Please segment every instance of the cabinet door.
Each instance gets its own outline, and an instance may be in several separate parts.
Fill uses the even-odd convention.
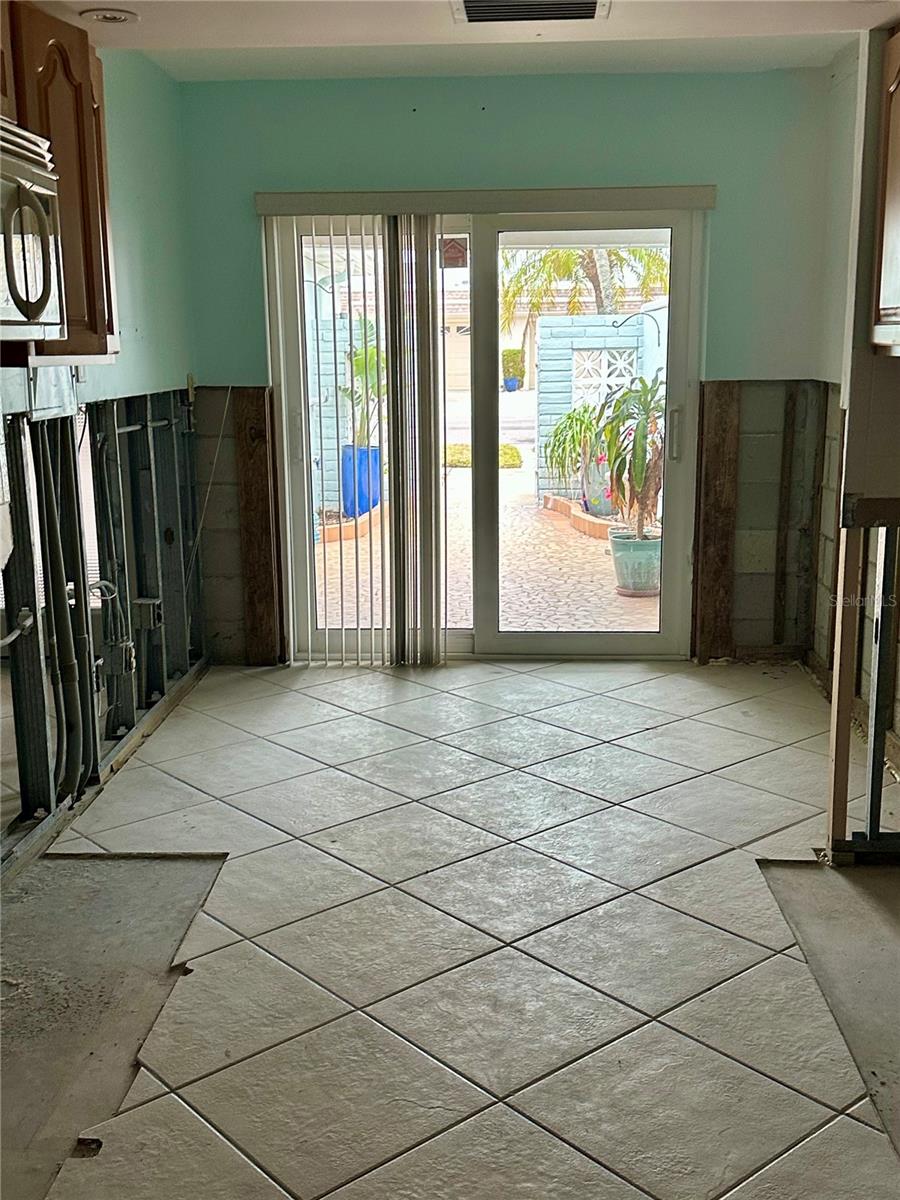
[[[0,0],[0,28],[2,28],[2,37],[0,37],[0,110],[3,116],[15,122],[17,118],[11,47],[10,0]]]
[[[900,345],[900,31],[889,39],[886,46],[884,78],[885,96],[883,131],[883,197],[881,211],[880,249],[877,266],[875,329],[874,341],[879,344]]]
[[[39,352],[49,356],[103,355],[109,353],[110,312],[105,272],[103,203],[92,76],[92,51],[86,32],[21,1],[12,6],[12,39],[19,124],[50,140],[58,182],[67,338],[42,344]]]
[[[116,315],[115,282],[109,209],[109,194],[106,143],[105,113],[102,63],[95,49],[91,47],[92,108],[94,121],[95,141],[98,157],[98,182],[100,198],[101,236],[104,265],[103,276],[105,299],[107,338],[107,350],[111,352],[119,350]]]

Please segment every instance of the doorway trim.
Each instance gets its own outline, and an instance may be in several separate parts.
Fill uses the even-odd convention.
[[[538,214],[476,214],[472,221],[473,436],[473,507],[474,649],[476,654],[553,656],[690,656],[694,520],[702,312],[703,214],[682,210],[618,210],[575,215],[554,210]],[[668,228],[672,230],[666,466],[669,479],[664,487],[663,582],[658,632],[532,632],[499,630],[499,514],[497,381],[499,356],[498,263],[499,236],[502,232],[605,229]],[[666,525],[666,507],[682,518]]]
[[[713,209],[716,205],[717,185],[675,185],[671,186],[548,189],[478,189],[464,190],[295,192],[259,192],[255,194],[256,211],[261,216],[287,216],[356,215],[360,213],[417,214],[578,213],[686,210],[695,211]]]
[[[554,189],[439,190],[430,191],[260,192],[255,195],[256,211],[262,218],[261,237],[265,285],[269,378],[274,393],[278,523],[281,542],[283,599],[286,638],[291,659],[315,657],[308,633],[304,638],[297,608],[297,581],[308,579],[310,546],[295,546],[292,532],[300,499],[291,484],[293,457],[298,453],[288,397],[302,388],[303,375],[296,314],[285,311],[282,273],[291,256],[280,256],[274,217],[336,215],[424,213],[429,214],[466,213],[476,222],[483,214],[551,214],[554,225],[560,228],[564,214],[595,214],[606,220],[629,213],[631,221],[650,216],[655,223],[688,222],[690,234],[686,314],[689,326],[685,395],[691,397],[690,412],[685,414],[682,438],[685,449],[695,460],[699,377],[704,322],[705,212],[716,207],[716,185],[677,185],[673,186]],[[631,634],[622,650],[604,649],[599,652],[619,656],[651,654],[657,657],[683,657],[689,654],[691,562],[685,571],[688,597],[685,635],[671,651],[663,647],[657,634]],[[448,630],[447,651],[452,657],[484,652],[472,631]],[[553,652],[563,657],[597,656],[598,652],[565,648],[566,634],[555,635]],[[498,656],[537,653],[533,646],[518,650],[513,635],[505,635]],[[473,408],[477,387],[473,370]],[[641,639],[654,638],[652,649]]]

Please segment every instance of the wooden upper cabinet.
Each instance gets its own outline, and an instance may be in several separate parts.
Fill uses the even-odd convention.
[[[106,192],[101,67],[85,31],[20,0],[11,5],[12,46],[18,124],[50,140],[58,184],[67,338],[38,344],[38,355],[76,357],[106,355],[117,349]]]
[[[17,119],[13,67],[11,56],[10,0],[0,0],[0,27],[2,27],[2,37],[0,37],[0,110],[3,116],[13,121]]]
[[[882,197],[876,271],[874,343],[900,348],[900,32],[895,32],[886,44],[884,71],[884,109],[882,153]]]

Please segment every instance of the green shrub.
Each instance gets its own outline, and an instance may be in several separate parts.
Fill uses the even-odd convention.
[[[516,446],[509,444],[501,444],[499,447],[499,468],[506,468],[517,469],[522,467],[522,457],[520,451]]]
[[[446,445],[445,458],[445,466],[450,467],[471,467],[472,463],[471,445],[455,443]],[[510,444],[501,444],[499,448],[499,467],[517,469],[522,467],[522,457],[518,448]]]
[[[471,467],[472,463],[471,450],[471,446],[467,444],[448,443],[445,448],[445,465],[448,467]]]
[[[503,349],[501,356],[503,378],[516,378],[520,385],[524,384],[525,370],[525,358],[524,349]]]

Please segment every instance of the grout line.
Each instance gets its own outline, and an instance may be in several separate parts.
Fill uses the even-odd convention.
[[[644,1187],[638,1184],[605,1161],[582,1147],[560,1132],[536,1117],[515,1106],[512,1101],[516,1098],[512,1097],[502,1105],[520,1117],[528,1121],[547,1134],[551,1136],[596,1164],[627,1185],[637,1190],[639,1194],[647,1197],[651,1200],[663,1200],[659,1193],[651,1192]]]
[[[775,1163],[786,1157],[800,1146],[840,1119],[840,1114],[831,1114],[768,1159],[735,1182],[728,1185],[725,1190],[717,1193],[711,1200],[727,1200],[728,1196],[733,1196],[737,1189],[759,1175]]]
[[[648,1025],[657,1023],[668,1029],[672,1029],[680,1035],[708,1048],[713,1052],[722,1055],[725,1058],[745,1067],[803,1097],[829,1109],[834,1114],[813,1131],[806,1134],[786,1150],[783,1150],[763,1166],[754,1168],[753,1172],[744,1179],[740,1180],[737,1184],[730,1184],[727,1191],[729,1194],[742,1183],[746,1182],[746,1179],[751,1178],[772,1163],[812,1136],[822,1128],[830,1124],[833,1120],[837,1120],[846,1110],[834,1110],[832,1107],[797,1089],[791,1087],[749,1064],[744,1063],[739,1059],[701,1040],[700,1038],[683,1032],[666,1023],[663,1018],[668,1014],[698,998],[707,992],[714,990],[771,960],[781,956],[784,953],[784,950],[774,950],[742,934],[735,934],[733,931],[724,929],[701,917],[683,911],[649,896],[645,896],[640,892],[640,887],[652,886],[652,884],[642,884],[635,888],[623,888],[590,871],[585,871],[583,868],[573,866],[571,863],[564,862],[562,859],[557,859],[552,855],[540,850],[534,847],[521,847],[543,855],[566,866],[571,870],[578,870],[609,884],[617,889],[617,895],[604,901],[592,905],[575,913],[567,914],[545,926],[528,932],[527,934],[519,935],[518,939],[509,940],[497,936],[467,920],[458,916],[457,914],[447,912],[439,907],[437,904],[423,899],[407,891],[400,884],[407,883],[424,875],[432,874],[433,871],[426,871],[426,872],[420,872],[419,874],[396,882],[398,883],[391,883],[380,879],[371,872],[366,872],[375,882],[381,882],[387,885],[374,890],[361,896],[355,896],[318,911],[293,919],[281,925],[274,928],[250,935],[241,934],[240,931],[228,924],[228,922],[221,919],[218,915],[212,918],[235,935],[239,940],[246,941],[268,955],[288,967],[318,987],[322,989],[345,1004],[349,1004],[350,1011],[336,1015],[336,1016],[298,1034],[294,1034],[243,1058],[238,1060],[233,1060],[209,1074],[197,1078],[205,1078],[222,1070],[227,1070],[231,1065],[236,1065],[237,1062],[242,1062],[263,1053],[280,1045],[306,1035],[308,1033],[344,1018],[353,1013],[359,1013],[387,1030],[393,1035],[415,1048],[418,1051],[434,1061],[441,1063],[443,1061],[430,1051],[424,1049],[412,1041],[412,1039],[394,1029],[367,1010],[367,1005],[354,1005],[339,994],[300,970],[267,947],[259,945],[256,939],[360,900],[365,900],[367,895],[372,896],[389,889],[397,891],[401,895],[406,895],[406,896],[413,896],[413,898],[418,903],[424,903],[429,908],[444,913],[450,918],[479,932],[495,940],[493,944],[481,953],[477,953],[463,961],[437,971],[430,975],[413,983],[388,994],[388,996],[380,997],[377,1000],[367,1002],[368,1008],[382,1001],[412,990],[420,985],[453,971],[476,962],[482,958],[487,957],[502,948],[514,949],[566,977],[577,980],[578,983],[645,1018],[643,1021],[619,1035],[616,1035],[615,1037],[591,1049],[578,1057],[553,1067],[542,1075],[532,1080],[527,1085],[524,1085],[524,1088],[534,1086],[537,1083],[599,1051],[607,1048],[628,1035],[637,1032],[639,1029],[646,1028]],[[660,904],[663,907],[671,909],[696,921],[699,921],[700,923],[737,937],[750,944],[755,945],[767,952],[763,958],[737,971],[735,974],[722,979],[697,993],[674,1004],[656,1015],[648,1014],[630,1003],[622,1001],[619,997],[613,996],[601,989],[557,967],[554,964],[548,964],[516,943],[517,940],[520,941],[539,933],[549,930],[575,917],[602,907],[604,904],[628,895],[639,895],[648,902]],[[286,840],[283,843],[276,844],[286,844],[287,840],[297,841],[330,855],[329,851],[304,840],[326,830],[357,821],[365,820],[368,816],[377,816],[380,813],[406,806],[408,803],[419,803],[420,806],[434,812],[439,812],[476,829],[483,829],[483,827],[472,821],[453,813],[447,813],[428,802],[444,794],[460,790],[461,787],[466,787],[466,786],[473,786],[469,784],[455,785],[453,788],[445,789],[444,792],[432,793],[425,797],[412,798],[401,793],[393,793],[398,795],[399,803],[397,805],[389,805],[385,809],[376,810],[375,812],[351,818],[345,821],[335,823],[335,825],[325,826],[322,830],[313,830],[298,836],[282,829],[263,818],[258,817],[230,802],[231,797],[214,796],[205,792],[200,788],[195,789],[205,796],[209,795],[211,799],[225,803],[234,810],[248,816],[250,816],[266,825],[283,834],[286,834]],[[329,1189],[329,1191],[322,1194],[323,1196],[349,1184],[384,1165],[387,1163],[412,1152],[416,1149],[437,1137],[445,1133],[485,1111],[489,1111],[490,1107],[512,1107],[504,1102],[516,1094],[514,1091],[502,1099],[498,1105],[496,1096],[493,1098],[495,1102],[487,1105],[478,1112],[465,1114],[459,1121],[454,1122],[453,1124],[425,1137],[417,1144],[405,1148],[402,1151],[371,1167],[368,1167],[359,1174],[352,1177],[352,1179],[345,1179],[333,1189]],[[803,817],[798,817],[796,820],[738,845],[720,839],[713,839],[721,842],[722,851],[705,860],[701,860],[701,863],[691,863],[660,878],[671,878],[705,862],[711,861],[735,850],[740,850],[756,841],[764,840],[766,838],[798,825],[811,818],[811,816],[822,812],[818,809],[804,801],[796,801],[801,804],[805,804],[811,811],[809,816],[803,816]],[[567,784],[560,785],[600,801],[604,807],[592,810],[592,813],[586,813],[586,814],[580,814],[579,816],[533,832],[514,839],[498,834],[494,830],[484,830],[485,832],[501,838],[504,846],[520,845],[522,842],[524,842],[526,839],[552,830],[583,818],[584,816],[589,816],[589,815],[595,815],[598,812],[606,811],[607,806],[614,807],[627,804],[632,800],[640,799],[641,795],[649,795],[653,793],[643,793],[636,797],[630,797],[629,801],[611,802],[606,800],[605,798],[594,796],[592,793],[583,792]],[[548,1133],[581,1155],[611,1171],[612,1174],[624,1180],[626,1177],[621,1175],[606,1164],[572,1143],[553,1130],[540,1124],[540,1123],[514,1107],[511,1110],[518,1114],[520,1118],[530,1122],[539,1128],[547,1129]],[[254,1163],[267,1177],[273,1179],[292,1196],[296,1195],[265,1168],[250,1154],[221,1130],[217,1130],[232,1145],[245,1157],[251,1162]],[[671,828],[677,828],[683,832],[693,833],[699,836],[709,837],[709,835],[680,825],[677,825],[674,821],[669,821],[655,814],[641,813],[641,810],[632,809],[648,819],[658,820],[663,825],[669,825]],[[358,715],[375,720],[379,719],[371,713],[378,710],[371,710],[367,712],[355,713],[354,710],[347,710],[348,711],[309,726],[302,726],[297,728],[311,728],[319,724],[325,724],[347,715]],[[493,846],[452,861],[433,870],[441,870],[444,866],[452,866],[454,864],[468,861],[483,854],[491,853],[495,849],[503,848],[503,846]],[[448,734],[434,735],[417,735],[422,740],[412,745],[421,744],[422,742],[432,741],[440,745],[450,745],[440,739],[448,736],[454,736],[454,733],[463,733],[469,730],[454,731]],[[176,1088],[174,1092],[185,1105],[195,1113],[202,1120],[212,1128],[218,1128],[201,1112],[185,1100]],[[495,722],[491,721],[482,724],[493,724],[517,717],[540,720],[539,717],[535,717],[530,713],[509,712]],[[725,768],[719,768],[713,771],[704,771],[704,772],[698,772],[692,779],[715,775],[717,771]],[[344,771],[343,773],[356,780],[361,780],[364,784],[372,782],[349,771]],[[349,764],[322,764],[324,769],[341,770],[341,767]],[[458,694],[449,689],[430,689],[434,694]],[[475,757],[484,759],[484,761],[490,763],[491,766],[506,767],[506,764],[499,764],[489,759],[485,759],[483,755],[475,755]],[[304,689],[283,688],[288,694],[304,694]],[[289,779],[275,782],[288,782],[289,780],[295,780],[295,779],[302,779],[305,774],[314,774],[318,772],[304,772],[301,775],[289,777]],[[510,768],[499,771],[494,775],[486,778],[500,778],[504,774],[510,774]],[[467,1078],[458,1068],[452,1067],[443,1063],[457,1076]],[[670,720],[662,722],[654,728],[660,728],[680,718],[670,716]],[[541,780],[541,777],[526,769],[518,772]],[[530,674],[530,672],[509,672],[513,678]],[[162,770],[165,774],[170,774],[160,764],[142,764],[156,767],[156,769]],[[156,814],[156,816],[168,816],[180,811],[186,811],[186,810],[172,810],[171,813],[164,813],[164,814]],[[247,857],[249,854],[261,852],[262,848],[259,851],[249,851],[244,854],[233,857]],[[206,954],[196,956],[191,961],[207,956],[217,951],[206,952]],[[779,793],[769,793],[763,788],[755,789],[768,795],[779,795]],[[484,1085],[472,1080],[476,1087],[484,1091]],[[855,1100],[847,1107],[852,1107],[858,1104],[863,1096]],[[594,695],[598,698],[606,693],[591,693],[589,690],[586,695]],[[393,789],[385,788],[383,785],[372,784],[375,787],[380,787],[382,790],[393,791]],[[268,740],[265,735],[252,735],[263,741]],[[399,678],[391,672],[377,671],[376,673],[390,674],[393,678]],[[551,761],[552,758],[563,757],[563,755],[551,756],[551,759],[541,760],[541,762]],[[615,741],[599,742],[595,744],[616,744]],[[346,862],[335,854],[331,854],[337,861]],[[760,695],[770,695],[774,691],[779,689],[770,689],[768,692]],[[792,681],[781,684],[781,687],[788,687]],[[155,1073],[142,1063],[140,1064],[152,1074]],[[348,864],[357,870],[362,870],[353,863]],[[361,758],[369,758],[369,757],[377,757],[377,755],[364,755]],[[179,1088],[189,1086],[189,1084],[179,1084]],[[865,1125],[865,1122],[860,1122],[858,1118],[850,1118]],[[652,1194],[643,1189],[645,1194],[652,1197]],[[671,760],[666,759],[659,760],[671,763]],[[734,703],[745,703],[745,699]],[[476,729],[483,727],[482,725],[471,728]],[[752,758],[761,757],[761,755],[750,756]],[[788,800],[792,799],[791,797],[780,797]],[[140,818],[141,821],[154,818]],[[657,883],[660,880],[654,879],[652,883]],[[475,784],[488,781],[475,781]],[[672,672],[661,673],[665,676]],[[524,1090],[522,1087],[517,1090],[520,1092]],[[766,751],[761,753],[772,753],[772,751]],[[657,757],[656,755],[648,755],[648,757]],[[797,740],[808,740],[806,737]],[[546,782],[557,782],[549,779]],[[654,789],[657,792],[665,789]],[[231,793],[234,796],[242,793]],[[552,726],[551,722],[543,722]],[[391,753],[391,751],[385,751],[381,753]],[[135,822],[125,822],[124,824],[130,824]],[[455,749],[464,749],[459,747],[453,747]],[[749,761],[747,758],[739,761]],[[248,791],[259,789],[244,789]],[[407,731],[414,735],[414,731]],[[533,767],[540,764],[531,764]],[[351,762],[360,760],[347,760]],[[571,703],[571,700],[563,703]],[[390,724],[382,721],[382,724]],[[471,754],[471,750],[465,752]],[[164,760],[170,762],[175,760]],[[757,697],[750,697],[749,700]],[[639,750],[638,753],[645,753]],[[745,850],[744,853],[751,853]],[[729,732],[739,732],[739,731],[729,731]],[[581,736],[591,736],[582,734]],[[511,768],[514,772],[516,768]],[[720,1193],[722,1197],[725,1193]],[[327,682],[336,682],[336,681],[327,681]],[[632,735],[623,735],[623,736],[632,736]],[[682,765],[682,764],[673,764],[673,765]],[[310,685],[310,686],[318,686],[318,685]],[[427,686],[427,685],[419,685],[419,686]],[[470,686],[478,686],[478,685],[470,685]],[[200,710],[192,710],[192,711],[200,711]],[[569,731],[569,732],[576,732],[578,731]],[[594,747],[586,747],[585,749]],[[189,756],[181,756],[181,757],[189,757]],[[261,786],[269,786],[269,785],[261,785]],[[630,1183],[630,1180],[625,1180]],[[617,690],[617,689],[610,689],[610,690]],[[498,710],[498,711],[505,711],[505,710]],[[623,747],[629,749],[630,747]],[[737,765],[737,764],[730,764],[730,765]],[[174,778],[177,778],[177,776],[173,776]],[[210,913],[206,914],[212,916]],[[390,705],[384,707],[390,707]],[[686,769],[692,769],[692,768],[686,768]],[[194,786],[194,785],[188,785],[188,786]],[[751,786],[751,785],[745,785],[745,786]]]

